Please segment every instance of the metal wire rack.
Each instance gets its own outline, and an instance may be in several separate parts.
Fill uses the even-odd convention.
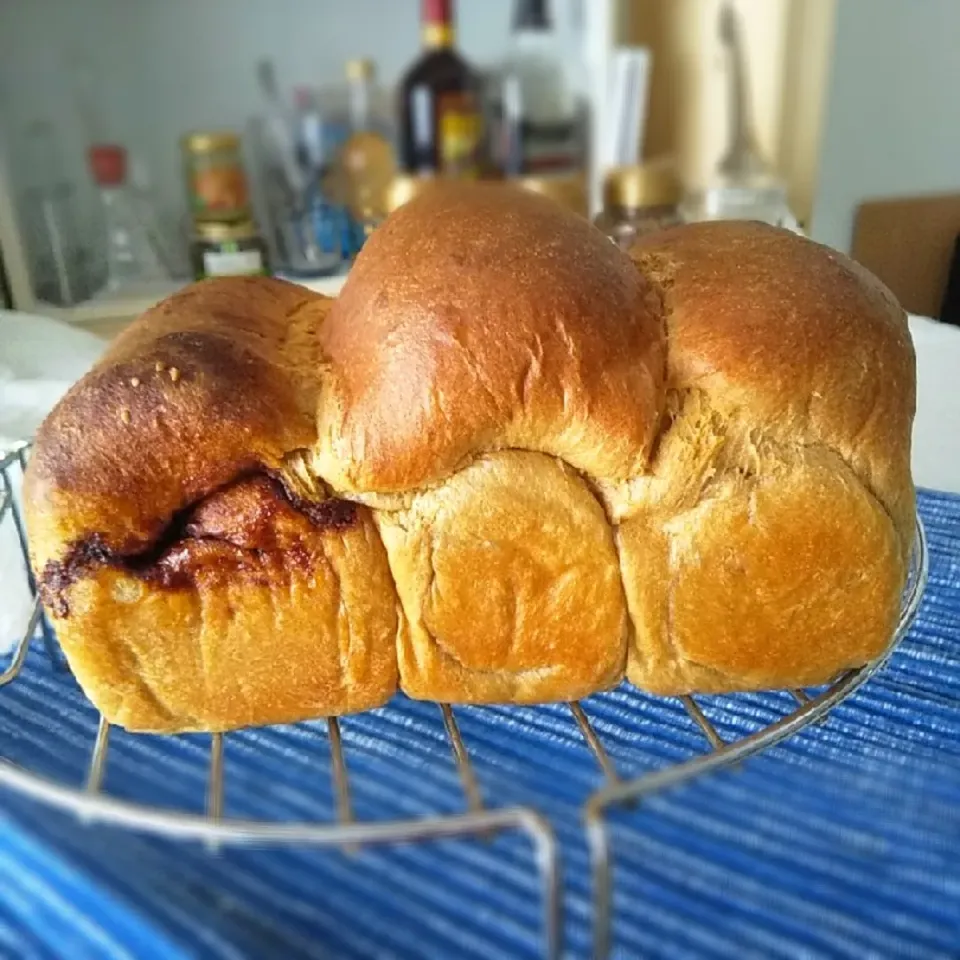
[[[88,822],[98,821],[175,839],[200,841],[214,849],[222,845],[337,847],[349,851],[360,846],[420,842],[466,836],[485,838],[504,831],[521,831],[532,843],[541,897],[542,950],[544,957],[559,957],[562,950],[562,893],[558,841],[550,821],[531,805],[488,807],[451,705],[439,704],[443,725],[461,784],[466,812],[392,821],[363,821],[355,818],[347,762],[338,719],[326,719],[331,758],[330,767],[337,819],[300,822],[234,819],[224,816],[224,734],[211,734],[204,814],[156,807],[111,796],[103,790],[112,728],[101,716],[91,750],[83,788],[57,782],[0,757],[0,784],[28,797],[72,813]],[[733,764],[783,740],[812,723],[825,720],[829,712],[878,670],[905,634],[916,614],[927,575],[927,547],[922,525],[918,519],[916,542],[896,633],[884,655],[864,667],[846,673],[826,689],[816,691],[792,690],[797,709],[762,729],[734,742],[725,742],[693,697],[679,698],[689,716],[703,734],[711,752],[624,781],[581,703],[567,704],[585,744],[597,761],[606,785],[589,796],[583,809],[592,873],[594,956],[605,957],[610,951],[612,919],[612,855],[608,813],[723,766]],[[26,557],[27,539],[17,500],[17,487],[27,461],[29,446],[24,444],[0,457],[0,532],[10,516],[25,560],[25,572],[32,601],[26,624],[0,677],[0,688],[12,683],[21,675],[32,642],[41,639],[50,658],[59,656],[54,636],[44,616]]]

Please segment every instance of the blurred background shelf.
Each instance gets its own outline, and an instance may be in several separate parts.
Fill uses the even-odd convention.
[[[560,62],[588,117],[583,164],[594,211],[604,170],[598,162],[599,135],[610,115],[612,66],[623,48],[648,54],[639,154],[642,160],[669,156],[686,191],[698,189],[713,174],[727,144],[731,63],[717,27],[722,3],[729,2],[739,18],[755,138],[760,152],[785,185],[790,208],[808,235],[853,255],[881,277],[911,313],[932,314],[940,301],[960,222],[954,210],[960,184],[958,125],[949,123],[958,70],[954,49],[960,18],[957,0],[932,0],[912,5],[893,0],[638,0],[550,0],[552,58]],[[58,178],[75,188],[76,230],[88,252],[104,240],[86,148],[91,139],[123,145],[129,154],[130,182],[151,197],[161,226],[186,249],[187,200],[178,140],[187,131],[231,130],[240,133],[265,104],[258,64],[275,64],[275,84],[291,111],[302,91],[343,89],[347,61],[357,57],[374,66],[374,82],[396,120],[398,89],[422,48],[422,0],[356,0],[346,5],[327,0],[287,0],[279,13],[258,0],[172,0],[131,4],[113,0],[41,0],[32,4],[0,1],[0,306],[59,317],[84,326],[121,323],[153,302],[153,295],[83,299],[96,282],[63,302],[81,301],[70,308],[53,307],[39,277],[36,235],[43,223],[29,199],[49,153],[36,150],[38,127],[51,131],[61,165]],[[455,47],[483,85],[501,85],[509,51],[516,51],[516,0],[462,0],[454,5]],[[865,241],[858,212],[865,203],[895,199],[898,203]],[[912,202],[918,199],[937,213],[917,218]]]
[[[297,116],[309,99],[338,114],[351,63],[368,63],[373,105],[386,105],[399,160],[404,161],[404,79],[431,48],[422,0],[358,0],[346,6],[325,0],[287,0],[280,15],[256,0],[210,0],[201,7],[186,0],[131,5],[111,0],[88,0],[81,7],[63,0],[26,5],[0,0],[4,29],[0,34],[0,257],[7,289],[0,302],[24,312],[41,312],[86,326],[121,322],[148,307],[155,295],[85,298],[99,283],[84,283],[64,298],[48,292],[51,256],[37,269],[46,232],[37,199],[39,181],[70,185],[70,217],[90,275],[102,272],[104,237],[101,188],[120,184],[136,206],[141,194],[174,257],[173,276],[185,275],[190,211],[179,142],[188,131],[231,131],[242,135],[256,224],[269,248],[269,266],[276,268],[276,223],[266,223],[264,180],[248,161],[257,121]],[[576,148],[564,147],[592,214],[600,208],[602,176],[610,166],[668,154],[687,188],[710,176],[726,144],[728,57],[716,30],[722,0],[483,0],[464,0],[447,6],[452,12],[454,54],[461,55],[478,93],[485,153],[495,154],[503,148],[507,78],[531,78],[546,62],[561,67],[562,82],[540,83],[541,92],[566,87],[566,97],[535,97],[525,90],[518,126],[522,157],[532,130],[561,114],[576,128]],[[809,212],[836,0],[733,0],[742,27],[758,146],[784,177],[791,204],[802,222]],[[630,97],[639,136],[629,136],[634,160],[608,160],[616,122],[614,76],[632,54]],[[104,182],[90,166],[90,144],[124,150],[124,179]],[[502,156],[490,157],[500,174],[530,179],[530,168],[508,172]],[[518,29],[524,9],[528,18],[550,28]],[[535,177],[553,180],[556,170],[538,168]],[[124,44],[109,42],[122,29]]]

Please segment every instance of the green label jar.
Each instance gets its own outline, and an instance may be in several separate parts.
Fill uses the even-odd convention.
[[[266,245],[253,222],[248,220],[235,224],[209,223],[196,224],[196,232],[191,247],[191,262],[195,279],[222,276],[270,275]]]
[[[235,222],[248,219],[250,215],[249,193],[241,155],[241,139],[237,134],[229,132],[214,133],[197,133],[186,136],[182,142],[184,173],[191,213],[195,221]]]

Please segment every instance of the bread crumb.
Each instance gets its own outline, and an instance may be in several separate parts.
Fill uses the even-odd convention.
[[[120,412],[120,419],[122,423],[126,424],[130,424],[131,420],[131,415],[129,409],[123,408]]]
[[[158,360],[155,364],[155,370],[159,373],[163,372],[164,368],[164,363]]]
[[[135,388],[139,386],[141,382],[138,377],[133,377],[130,381],[130,385]]]
[[[113,588],[113,596],[116,601],[120,603],[134,603],[141,599],[143,593],[143,589],[141,585],[135,581],[130,579],[116,581]]]
[[[180,377],[180,371],[175,367],[170,367],[169,373],[170,379],[174,382],[178,381]]]

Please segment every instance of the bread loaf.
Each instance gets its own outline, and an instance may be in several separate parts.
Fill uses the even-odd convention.
[[[913,539],[914,499],[909,456],[915,389],[914,357],[903,312],[880,283],[840,254],[759,223],[720,223],[678,228],[645,240],[626,256],[587,222],[540,197],[502,186],[433,187],[391,217],[369,240],[336,301],[270,278],[226,279],[197,283],[144,314],[55,409],[39,431],[24,487],[32,560],[44,602],[77,679],[106,718],[134,730],[220,730],[362,710],[385,702],[398,687],[414,697],[452,702],[531,702],[578,698],[628,679],[662,695],[816,684],[879,654],[892,636]]]

